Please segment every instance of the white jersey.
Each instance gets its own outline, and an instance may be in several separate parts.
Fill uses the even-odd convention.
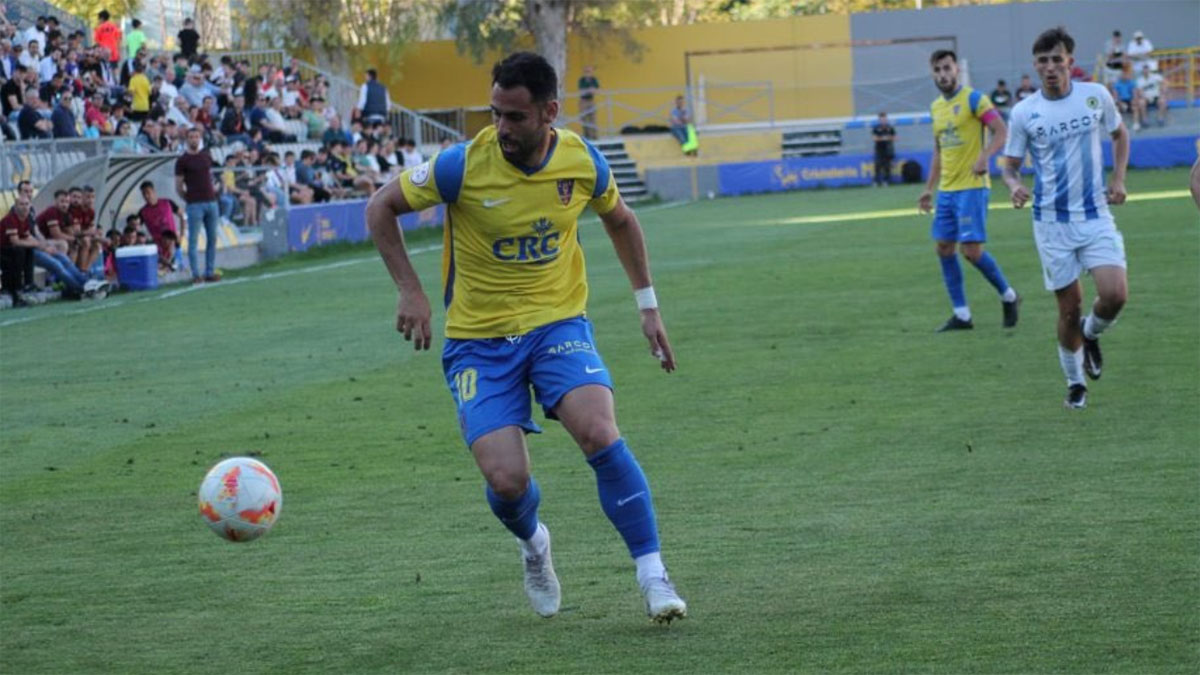
[[[1121,125],[1121,117],[1108,90],[1102,84],[1073,82],[1070,93],[1062,99],[1046,99],[1041,90],[1018,103],[1012,110],[1004,155],[1024,159],[1027,149],[1031,156],[1035,175],[1032,208],[1034,221],[1078,222],[1100,218],[1112,219],[1107,204],[1103,170],[1102,140]]]

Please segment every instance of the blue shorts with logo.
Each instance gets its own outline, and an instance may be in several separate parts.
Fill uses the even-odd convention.
[[[931,236],[935,241],[965,242],[986,242],[986,220],[989,192],[987,187],[953,191],[943,191],[938,193],[934,217],[931,228]]]
[[[577,317],[545,325],[519,337],[468,339],[447,339],[442,354],[444,373],[457,407],[460,429],[468,446],[485,434],[506,426],[518,426],[531,433],[540,433],[541,429],[532,419],[531,393],[548,418],[555,419],[552,410],[569,391],[583,385],[597,384],[612,388],[611,378],[595,347],[591,322],[583,317]]]

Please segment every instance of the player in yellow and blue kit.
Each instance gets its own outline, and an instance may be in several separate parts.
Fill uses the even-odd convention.
[[[531,394],[549,418],[558,419],[578,444],[595,472],[601,506],[628,546],[650,617],[661,623],[686,615],[686,605],[669,581],[661,557],[650,486],[616,426],[611,379],[595,345],[590,322],[586,319],[587,279],[577,219],[587,205],[598,214],[631,283],[651,352],[668,373],[676,364],[657,306],[642,230],[634,213],[623,203],[606,160],[596,148],[573,132],[552,127],[559,110],[556,72],[543,57],[521,51],[494,65],[491,104],[494,122],[471,141],[446,148],[427,163],[411,169],[373,195],[366,210],[371,234],[400,293],[396,328],[420,350],[431,346],[430,306],[405,251],[397,216],[439,203],[448,204],[444,238],[442,299],[447,309],[443,369],[457,407],[461,431],[487,483],[486,497],[495,515],[518,538],[523,554],[526,592],[536,612],[549,618],[559,610],[561,591],[552,563],[548,528],[538,520],[539,486],[531,475],[524,433],[541,431],[531,416]]]
[[[1020,297],[1008,283],[995,259],[985,250],[990,158],[1004,146],[1006,135],[1005,123],[986,95],[960,83],[956,54],[949,50],[937,50],[930,59],[934,82],[942,94],[930,105],[935,143],[927,186],[918,201],[918,208],[925,214],[933,210],[932,193],[936,184],[939,191],[931,232],[940,261],[944,282],[951,300],[953,314],[937,331],[973,329],[971,313],[966,300],[962,270],[955,252],[956,244],[963,254],[1001,294],[1004,327],[1013,327],[1017,323]],[[991,141],[984,147],[985,133],[991,130]]]

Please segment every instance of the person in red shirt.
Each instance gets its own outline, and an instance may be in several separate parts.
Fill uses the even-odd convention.
[[[122,32],[118,26],[110,21],[110,13],[106,10],[101,10],[98,14],[100,23],[94,28],[94,43],[105,47],[108,52],[108,60],[111,65],[115,69],[120,57],[119,47],[122,41]]]
[[[77,232],[70,214],[70,200],[68,191],[60,189],[54,193],[54,203],[39,214],[36,219],[36,225],[44,239],[62,242],[68,254],[73,260],[77,260]]]
[[[39,244],[31,235],[32,215],[29,197],[19,193],[13,208],[4,218],[0,219],[0,284],[12,298],[14,306],[23,306],[30,303],[25,299],[32,290],[34,258],[33,251]]]
[[[187,130],[185,152],[177,159],[174,172],[177,193],[183,197],[186,203],[186,220],[189,246],[188,257],[194,283],[219,281],[221,277],[215,267],[215,259],[218,242],[217,231],[219,212],[212,174],[213,162],[208,150],[201,148],[202,130],[194,127]],[[198,257],[199,230],[202,225],[204,229],[206,242],[205,259],[205,275],[201,278]]]
[[[90,185],[82,188],[72,187],[69,192],[70,202],[68,213],[75,229],[76,245],[77,247],[73,261],[81,270],[89,270],[98,258],[101,251],[101,234],[96,227],[94,205],[95,191]]]
[[[173,271],[177,268],[174,263],[176,247],[179,240],[179,231],[177,224],[184,225],[184,214],[176,203],[167,198],[160,199],[157,195],[155,186],[152,181],[147,180],[140,184],[140,190],[146,204],[139,210],[138,215],[158,247],[160,267]]]

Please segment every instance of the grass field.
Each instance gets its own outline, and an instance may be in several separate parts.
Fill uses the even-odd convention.
[[[1186,196],[1138,201],[1115,210],[1128,250],[1132,296],[1122,319],[1104,338],[1106,367],[1085,411],[1066,412],[1055,349],[1053,297],[1043,291],[1026,211],[992,210],[990,248],[1025,299],[1019,328],[1003,331],[999,301],[978,272],[965,268],[977,330],[941,336],[931,332],[950,314],[924,217],[915,215],[916,187],[792,193],[644,210],[658,293],[681,368],[665,376],[646,352],[628,285],[598,224],[584,227],[598,344],[616,380],[619,423],[654,486],[666,559],[692,616],[667,628],[646,621],[627,555],[596,502],[593,474],[557,424],[530,444],[564,593],[563,612],[549,621],[534,616],[522,594],[517,546],[488,512],[477,471],[462,447],[437,353],[416,354],[393,331],[394,292],[381,263],[363,247],[287,260],[202,289],[173,289],[0,313],[0,670],[10,673],[581,672],[1197,672],[1200,654],[1200,218]],[[194,493],[206,469],[224,455],[257,452],[279,475],[285,494],[281,521],[266,539],[238,546],[214,537],[196,513]],[[1128,185],[1133,195],[1182,189],[1186,171],[1134,172]],[[438,253],[413,257],[431,295],[437,296]],[[846,214],[897,209],[902,213],[851,219]]]

